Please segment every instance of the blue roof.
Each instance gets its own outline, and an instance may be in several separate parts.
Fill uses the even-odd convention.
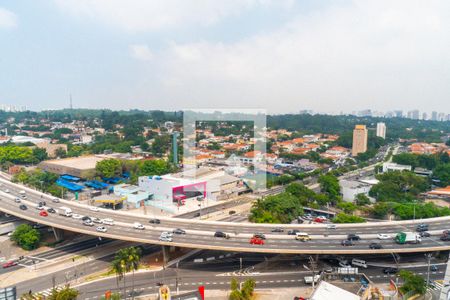
[[[95,189],[103,189],[108,187],[108,184],[95,180],[91,180],[93,181],[87,181],[85,182],[85,186],[91,187]]]
[[[78,181],[82,180],[78,177],[66,174],[62,175],[59,177],[64,180],[74,181]]]
[[[83,190],[83,186],[76,184],[73,183],[60,178],[56,182],[56,184],[62,187],[66,188],[71,191],[79,191]]]

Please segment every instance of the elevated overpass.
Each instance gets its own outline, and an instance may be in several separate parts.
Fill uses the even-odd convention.
[[[161,224],[149,224],[149,220],[156,216],[101,209],[97,212],[90,210],[89,206],[80,204],[74,201],[67,201],[60,198],[60,203],[54,203],[50,200],[54,197],[0,178],[0,211],[34,222],[61,229],[89,235],[134,242],[203,249],[244,252],[277,253],[308,254],[358,254],[424,252],[450,250],[450,242],[440,241],[439,237],[442,230],[450,229],[450,217],[435,218],[423,220],[354,224],[339,224],[336,229],[327,229],[325,225],[317,224],[296,225],[292,224],[253,224],[195,220],[159,217]],[[115,220],[115,226],[106,226],[108,231],[104,233],[96,231],[95,227],[84,226],[80,220],[62,216],[57,214],[51,214],[47,217],[39,217],[39,210],[34,208],[39,201],[46,201],[48,206],[56,208],[63,206],[71,208],[74,213],[86,216],[101,218],[111,218]],[[428,223],[431,237],[421,239],[422,243],[414,245],[398,245],[392,240],[376,240],[376,234],[385,233],[393,235],[400,231],[414,231],[416,224],[423,222]],[[162,231],[170,231],[176,228],[181,228],[187,231],[185,235],[174,235],[173,242],[158,241]],[[287,230],[297,229],[310,234],[313,240],[307,242],[296,241],[294,236],[287,234]],[[350,232],[360,235],[362,239],[353,246],[343,247],[340,243]],[[248,240],[255,232],[263,232],[267,238],[265,245],[251,245]],[[21,210],[14,200],[21,190],[25,190],[28,198],[21,203],[28,206],[28,210]],[[230,234],[230,239],[217,238],[213,237],[215,231],[222,231]],[[375,250],[368,248],[371,242],[377,242],[382,244],[383,248]],[[145,230],[138,230],[133,228],[133,222],[139,222],[145,226]],[[285,231],[279,234],[271,231],[277,227],[281,228]],[[4,193],[7,188],[10,193]]]

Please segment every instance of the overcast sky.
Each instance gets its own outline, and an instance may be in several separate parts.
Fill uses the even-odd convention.
[[[134,108],[171,110],[189,108],[263,108],[272,113],[295,112],[304,109],[326,112],[347,112],[367,108],[384,111],[395,109],[450,112],[450,1],[343,1],[233,0],[212,1],[198,0],[90,0],[8,0],[0,2],[0,104],[24,105],[34,110],[69,107],[69,93],[73,98],[74,107],[124,109]]]

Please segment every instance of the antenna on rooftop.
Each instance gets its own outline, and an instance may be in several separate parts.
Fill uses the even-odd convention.
[[[70,109],[72,110],[73,109],[72,96],[70,93]]]

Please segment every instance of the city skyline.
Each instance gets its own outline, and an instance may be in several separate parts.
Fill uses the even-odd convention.
[[[124,10],[119,1],[68,1],[48,0],[40,2],[5,1],[0,6],[0,45],[2,52],[0,83],[0,102],[11,105],[26,106],[33,110],[56,109],[69,107],[69,95],[73,94],[73,107],[125,109],[132,103],[134,108],[172,110],[191,108],[231,107],[266,108],[272,114],[296,112],[304,106],[319,112],[348,112],[368,108],[380,111],[400,109],[407,112],[412,105],[421,111],[450,112],[449,64],[449,3],[440,1],[425,5],[403,1],[392,3],[371,2],[259,1],[230,1],[219,3],[197,1],[195,5],[187,5],[181,1],[157,2],[131,1]]]

